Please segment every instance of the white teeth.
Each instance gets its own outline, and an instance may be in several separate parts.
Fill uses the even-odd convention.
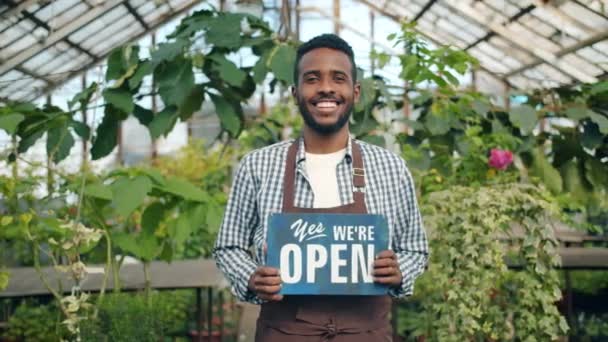
[[[334,102],[324,101],[316,104],[317,107],[322,108],[334,108],[338,105]]]

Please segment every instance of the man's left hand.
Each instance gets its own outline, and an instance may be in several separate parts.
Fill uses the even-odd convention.
[[[401,285],[402,279],[402,275],[397,261],[397,257],[393,250],[384,250],[377,255],[373,265],[373,270],[374,282],[381,284],[385,284],[393,287],[397,287]]]

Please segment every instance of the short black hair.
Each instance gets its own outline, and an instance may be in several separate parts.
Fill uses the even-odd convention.
[[[299,69],[299,64],[301,59],[304,55],[312,50],[320,48],[328,48],[340,51],[344,53],[348,56],[351,63],[351,73],[354,84],[357,79],[357,71],[354,59],[354,53],[351,46],[346,41],[334,34],[323,34],[318,36],[317,36],[304,43],[298,48],[294,68],[294,80],[296,87],[298,83]]]

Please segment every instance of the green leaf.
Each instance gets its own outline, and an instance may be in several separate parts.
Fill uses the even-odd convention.
[[[79,109],[80,107],[81,110],[86,108],[93,94],[97,91],[98,85],[96,82],[92,82],[88,87],[77,94],[71,99],[73,100],[68,101],[68,107],[73,110],[73,106],[77,103],[81,104],[80,105]]]
[[[581,173],[581,169],[577,160],[572,159],[568,162],[563,164],[560,168],[560,170],[563,180],[564,186],[564,190],[570,192],[571,196],[578,202],[584,204],[591,199],[589,197],[589,192],[584,182],[584,175]]]
[[[222,127],[230,133],[234,137],[238,136],[241,129],[241,109],[239,104],[232,104],[227,101],[224,97],[209,94],[214,105],[218,116],[219,116]],[[236,105],[239,108],[235,108]]]
[[[151,52],[151,61],[153,66],[157,65],[164,61],[172,61],[177,57],[182,55],[185,49],[189,44],[188,40],[181,39],[177,39],[176,41],[169,43],[161,43],[157,45],[157,49]]]
[[[360,81],[360,86],[361,88],[359,101],[355,105],[355,111],[361,111],[368,107],[368,106],[372,105],[375,97],[375,92],[376,92],[374,80],[371,78],[365,78]]]
[[[578,107],[574,107],[568,108],[565,112],[566,116],[571,119],[576,120],[581,120],[588,117],[590,113],[589,112],[588,108],[584,107],[580,107],[576,106]]]
[[[269,65],[275,77],[288,85],[294,84],[293,75],[295,59],[296,59],[296,53],[295,49],[291,46],[284,44],[275,47],[269,58]]]
[[[532,151],[533,159],[532,164],[530,168],[530,174],[539,178],[545,185],[553,194],[560,194],[562,191],[562,178],[560,174],[551,164],[546,158],[541,148],[537,148]]]
[[[9,135],[13,135],[15,133],[18,126],[20,122],[22,122],[25,118],[25,116],[21,114],[17,113],[10,113],[12,114],[0,115],[0,128],[6,131]]]
[[[155,66],[149,61],[147,60],[142,62],[138,65],[136,70],[132,77],[128,80],[129,88],[134,91],[140,84],[144,77],[152,73]]]
[[[604,137],[600,131],[598,125],[592,122],[586,121],[588,122],[583,122],[583,126],[584,130],[581,134],[581,144],[586,148],[592,150],[598,147],[602,144]]]
[[[523,105],[516,107],[512,108],[509,113],[509,118],[513,125],[521,129],[522,134],[528,134],[532,132],[536,125],[538,120],[536,111],[531,106],[527,105]]]
[[[47,131],[47,142],[46,146],[47,152],[47,156],[52,157],[53,162],[57,163],[64,159],[68,156],[71,149],[74,144],[74,139],[67,126],[61,126],[63,127],[53,128]]]
[[[162,134],[167,135],[173,128],[175,124],[178,117],[178,114],[174,106],[164,108],[166,109],[155,115],[153,120],[149,123],[148,128],[150,132],[151,138],[154,140],[158,139]]]
[[[141,223],[142,229],[146,234],[154,235],[154,234],[160,223],[164,218],[165,212],[165,208],[161,202],[155,202],[147,206],[142,215],[142,219]]]
[[[168,227],[168,231],[169,235],[173,240],[176,245],[179,246],[183,245],[190,235],[191,235],[193,228],[189,220],[187,215],[180,215],[174,223]]]
[[[112,50],[107,59],[106,80],[107,81],[113,80],[118,78],[124,73],[124,69],[122,59],[122,47],[119,47]]]
[[[23,153],[26,151],[44,134],[44,130],[36,130],[38,131],[34,131],[29,134],[22,136],[20,141],[19,142],[18,151],[19,153]]]
[[[603,163],[596,159],[590,157],[585,160],[584,166],[585,168],[585,175],[590,184],[597,188],[603,188],[608,189],[608,164]]]
[[[253,76],[253,78],[256,84],[260,84],[265,79],[266,75],[268,72],[267,64],[268,58],[270,54],[270,51],[266,51],[258,60],[254,66],[252,70]]]
[[[179,107],[189,95],[194,87],[194,77],[191,60],[180,58],[171,63],[163,64],[163,65],[156,78],[159,89],[159,93],[165,105],[169,105],[173,104]]]
[[[220,225],[221,225],[224,211],[224,208],[215,201],[209,201],[207,208],[206,222],[208,231],[214,234],[219,231]]]
[[[152,261],[161,251],[162,246],[154,235],[150,235],[141,233],[139,235],[126,233],[115,233],[112,238],[115,243],[120,249],[137,257],[145,261]]]
[[[112,240],[115,245],[120,249],[125,252],[137,257],[141,257],[141,249],[136,238],[136,234],[124,233],[116,233],[112,234]]]
[[[600,82],[593,85],[590,90],[590,95],[594,95],[605,92],[608,92],[608,81],[602,81],[604,82]]]
[[[367,135],[363,137],[362,136],[361,140],[366,142],[377,146],[384,147],[386,146],[386,142],[384,137],[383,136],[375,135]]]
[[[193,87],[188,97],[184,101],[179,108],[178,113],[181,120],[184,121],[188,120],[194,113],[201,109],[202,104],[204,100],[204,87],[201,83]]]
[[[73,120],[68,124],[74,129],[74,130],[76,134],[82,138],[82,139],[87,140],[90,138],[90,127],[87,125],[79,121]]]
[[[210,21],[208,25],[208,29],[205,35],[206,39],[205,38],[206,43],[211,44],[218,47],[222,47],[230,49],[234,49],[241,46],[241,41],[240,34],[242,15],[233,13],[221,12],[219,16]]]
[[[589,111],[589,117],[592,121],[598,125],[599,129],[599,131],[603,134],[608,134],[608,118],[600,114],[596,113],[592,111]]]
[[[431,112],[426,116],[425,120],[425,125],[429,131],[433,135],[442,135],[446,133],[450,130],[450,121],[445,117]]]
[[[100,125],[98,126],[95,139],[91,148],[91,156],[93,160],[99,159],[111,153],[116,145],[118,136],[118,129],[120,122],[119,118],[115,111],[110,105],[105,108],[105,115]]]
[[[133,114],[138,120],[142,125],[147,126],[152,122],[154,118],[154,114],[151,110],[147,109],[144,108],[136,104],[134,109]]]
[[[207,57],[214,62],[214,68],[218,71],[221,78],[229,84],[236,87],[241,87],[246,77],[246,73],[235,65],[233,62],[225,58],[225,56],[220,54],[212,54]]]
[[[193,184],[183,179],[175,177],[170,177],[166,179],[165,187],[164,185],[163,190],[170,193],[181,197],[187,200],[195,201],[200,202],[207,202],[209,199],[208,194],[203,191],[199,188]]]
[[[129,114],[133,112],[134,106],[133,98],[131,93],[127,90],[123,88],[106,88],[103,92],[103,96],[106,102],[110,104],[124,113]]]
[[[163,175],[161,174],[159,170],[152,168],[146,168],[141,170],[144,174],[148,176],[155,184],[156,185],[161,187],[165,185],[165,179]]]
[[[101,183],[95,183],[91,184],[85,185],[84,194],[88,196],[97,198],[110,201],[114,198],[113,197],[111,189],[107,186],[106,186]]]
[[[138,176],[132,179],[125,177],[118,178],[111,186],[113,201],[116,212],[123,217],[127,217],[135,209],[141,205],[152,188],[152,184],[149,178],[145,176]]]
[[[487,116],[488,111],[490,110],[490,106],[487,102],[476,99],[475,101],[474,99],[472,106],[474,111],[479,115],[484,118],[488,117]]]

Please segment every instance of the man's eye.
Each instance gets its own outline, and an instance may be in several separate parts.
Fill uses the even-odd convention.
[[[342,76],[337,76],[336,75],[335,80],[340,81],[345,81],[346,79],[346,77]]]
[[[308,77],[304,80],[308,82],[310,82],[315,81],[319,78],[315,77]]]

